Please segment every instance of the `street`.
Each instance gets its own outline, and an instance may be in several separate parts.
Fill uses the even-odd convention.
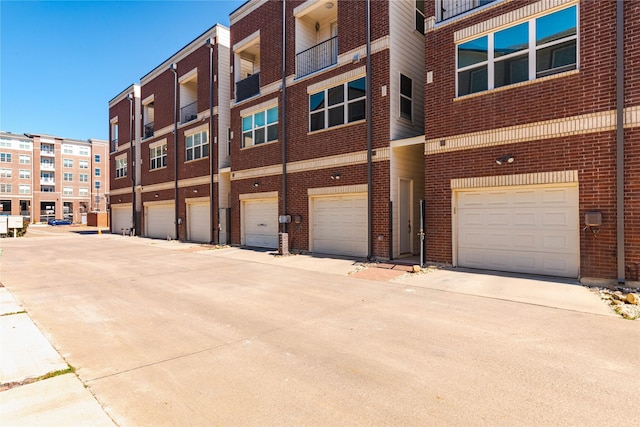
[[[102,234],[74,232],[74,228],[31,227],[27,239],[1,239],[0,280],[22,306],[116,424],[123,426],[239,425],[636,425],[640,417],[638,368],[640,364],[640,323],[610,315],[585,312],[544,304],[483,296],[430,287],[428,274],[385,282],[352,278],[347,273],[356,268],[352,260],[291,256],[289,261],[267,253],[230,248],[211,249],[197,245]],[[576,285],[553,283],[543,286],[570,287]],[[505,278],[494,276],[496,286]]]

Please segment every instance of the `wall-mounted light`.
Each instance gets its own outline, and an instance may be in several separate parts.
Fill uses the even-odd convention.
[[[159,196],[159,194],[155,194],[155,196],[153,197],[158,198]]]
[[[514,158],[512,155],[505,155],[501,157],[495,160],[498,165],[501,165],[507,163],[513,163],[515,159]]]
[[[195,189],[191,192],[196,193],[198,193],[198,191],[199,190]]]
[[[320,28],[320,26],[319,22],[316,22],[315,24],[315,28],[316,32],[318,32]]]
[[[341,177],[342,176],[338,173],[334,173],[331,175],[331,179],[334,180],[339,180]]]
[[[254,187],[258,187],[260,185],[258,181],[254,182],[253,185]]]
[[[334,6],[335,5],[331,2],[327,2],[325,5],[326,8],[329,9],[333,8]]]
[[[360,62],[360,55],[361,54],[357,53],[352,57],[352,64],[356,64]]]
[[[119,197],[118,202],[121,202],[123,200],[120,198]]]

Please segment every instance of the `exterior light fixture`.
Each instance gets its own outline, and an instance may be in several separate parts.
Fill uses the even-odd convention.
[[[514,158],[512,155],[505,155],[501,157],[495,160],[498,165],[501,165],[507,163],[513,163],[515,159]]]
[[[326,8],[328,9],[332,9],[334,6],[335,5],[331,2],[327,2],[325,5]]]
[[[334,180],[338,180],[342,177],[341,176],[339,173],[335,173],[331,175],[331,179]]]
[[[255,187],[258,187],[259,186],[259,182],[257,181],[253,183],[254,188]]]

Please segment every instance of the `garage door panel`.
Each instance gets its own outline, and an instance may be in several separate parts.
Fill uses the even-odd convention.
[[[188,216],[187,220],[188,238],[190,241],[197,242],[206,243],[210,241],[210,207],[209,203],[189,203],[187,206]]]
[[[367,256],[367,204],[366,195],[341,195],[339,196],[328,196],[312,197],[311,202],[313,213],[312,236],[313,252],[340,255]]]
[[[145,212],[146,214],[145,222],[146,226],[146,236],[148,237],[164,239],[168,238],[176,239],[175,230],[175,209],[173,204],[168,204],[166,205],[158,205],[146,206]]]
[[[278,204],[277,199],[261,199],[259,200],[248,200],[244,202],[243,219],[244,244],[248,246],[271,248],[278,248]]]
[[[578,193],[577,187],[565,187],[550,188],[538,186],[524,189],[509,188],[497,191],[471,191],[471,197],[463,191],[458,194],[458,262],[460,266],[517,272],[577,277],[579,266],[579,236]],[[496,208],[496,204],[503,202],[504,206]]]
[[[132,207],[112,207],[111,220],[112,221],[111,228],[111,232],[117,234],[121,234],[124,230],[128,229],[130,230],[132,226]]]

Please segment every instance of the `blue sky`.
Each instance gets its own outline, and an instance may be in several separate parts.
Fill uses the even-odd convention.
[[[245,0],[174,1],[29,1],[0,0],[0,130],[19,134],[26,133],[46,134],[81,140],[92,138],[108,140],[108,101],[118,94],[216,23],[229,26],[229,13],[243,4]]]

